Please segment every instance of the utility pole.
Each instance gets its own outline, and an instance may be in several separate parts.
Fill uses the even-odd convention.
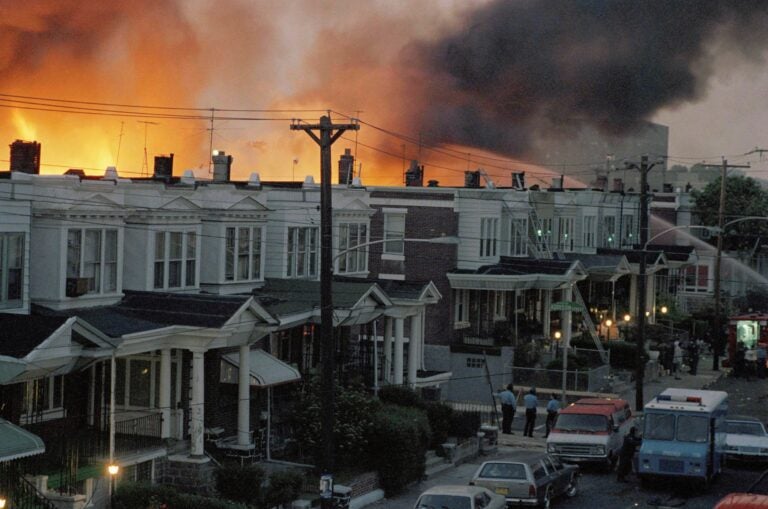
[[[719,371],[719,359],[722,354],[722,349],[723,345],[722,336],[721,303],[721,264],[723,240],[724,233],[723,230],[726,199],[726,180],[728,168],[750,168],[750,165],[729,165],[724,157],[721,166],[721,177],[720,196],[718,216],[718,235],[716,247],[716,255],[714,271],[714,333],[712,349],[713,355],[713,370]]]
[[[303,130],[320,146],[321,180],[320,194],[321,202],[321,263],[320,280],[321,292],[320,296],[321,318],[320,330],[321,350],[321,426],[324,443],[321,468],[324,474],[330,475],[333,471],[335,460],[335,446],[333,438],[334,408],[335,393],[334,395],[335,344],[333,333],[332,272],[333,265],[332,248],[332,206],[331,183],[331,146],[346,130],[359,130],[359,125],[356,121],[348,124],[333,124],[329,114],[321,117],[318,124],[305,124],[298,120],[293,120],[290,130]],[[331,509],[333,499],[322,497],[321,502],[323,509]],[[313,132],[318,130],[319,136]]]
[[[645,332],[646,320],[645,309],[646,305],[647,277],[646,243],[648,242],[648,204],[647,177],[648,173],[657,163],[649,164],[647,156],[642,156],[639,168],[635,163],[626,163],[627,168],[634,168],[640,170],[640,235],[641,257],[638,278],[638,308],[637,312],[638,328],[638,333],[636,337],[637,359],[635,380],[636,384],[636,411],[643,411],[644,404],[643,386],[646,360],[645,351]]]

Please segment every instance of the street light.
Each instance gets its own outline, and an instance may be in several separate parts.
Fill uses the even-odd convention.
[[[613,321],[610,319],[606,319],[604,323],[604,324],[607,329],[606,337],[607,341],[610,341],[611,327],[613,325]]]
[[[110,463],[107,468],[107,470],[110,476],[109,491],[109,499],[110,509],[114,507],[114,501],[115,487],[116,477],[118,474],[120,469],[118,465],[113,463]]]
[[[623,317],[624,325],[624,341],[626,341],[629,339],[628,336],[629,325],[631,320],[631,316],[629,313],[625,313]]]
[[[4,497],[0,496],[0,509],[4,509],[6,507],[7,501]]]

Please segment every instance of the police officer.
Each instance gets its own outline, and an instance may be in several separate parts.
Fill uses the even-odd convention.
[[[552,393],[551,398],[547,404],[546,409],[547,413],[546,426],[546,431],[545,438],[548,437],[551,430],[554,426],[560,407],[560,403],[555,393]]]
[[[525,413],[526,420],[524,430],[524,436],[533,437],[533,429],[534,429],[537,412],[537,399],[535,387],[531,387],[528,394],[524,395]]]
[[[513,384],[511,383],[506,386],[506,389],[498,393],[499,399],[500,397],[502,408],[502,434],[512,434],[511,427],[516,410],[516,397],[514,394]]]
[[[617,480],[620,482],[627,482],[626,475],[630,473],[632,469],[632,463],[636,449],[640,446],[642,439],[636,436],[636,429],[633,425],[626,436],[625,435],[619,457],[619,461],[617,469]]]

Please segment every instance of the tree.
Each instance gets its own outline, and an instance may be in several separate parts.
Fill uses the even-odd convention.
[[[724,217],[725,222],[749,216],[765,216],[768,205],[768,192],[754,179],[741,175],[727,176],[726,183],[726,203]],[[725,231],[723,239],[723,248],[727,251],[736,251],[752,249],[762,239],[768,239],[768,221],[746,221],[729,226]],[[702,225],[717,226],[720,200],[720,177],[710,183],[701,191],[693,190],[692,195],[694,203],[693,211],[698,217]],[[710,241],[713,245],[717,240],[713,237]]]

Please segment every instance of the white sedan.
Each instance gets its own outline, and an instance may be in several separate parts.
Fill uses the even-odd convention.
[[[506,504],[505,498],[492,492],[486,488],[478,486],[456,485],[444,485],[442,486],[436,486],[427,490],[421,494],[415,506],[415,509],[504,509]]]
[[[752,461],[768,461],[768,435],[762,422],[758,419],[753,417],[737,416],[733,416],[726,419],[726,454],[729,459]]]

